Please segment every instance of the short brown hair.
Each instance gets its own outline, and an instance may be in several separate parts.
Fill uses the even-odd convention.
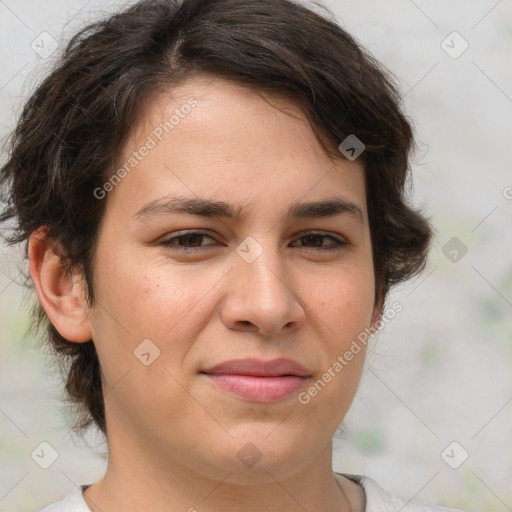
[[[330,15],[318,12],[292,0],[143,0],[119,13],[87,26],[72,38],[53,71],[42,81],[25,105],[10,142],[8,158],[0,173],[4,204],[0,221],[16,220],[16,230],[6,239],[11,244],[29,241],[30,235],[41,226],[65,249],[65,262],[84,273],[89,306],[94,304],[92,259],[106,200],[98,200],[92,192],[103,184],[116,168],[116,157],[144,108],[144,103],[156,91],[176,86],[199,73],[231,80],[256,90],[278,93],[292,100],[303,111],[324,151],[337,158],[346,158],[337,147],[350,135],[355,135],[366,146],[359,158],[364,164],[377,300],[384,302],[390,288],[423,270],[432,231],[426,219],[407,204],[406,186],[409,175],[408,163],[414,144],[412,127],[402,110],[399,91],[391,74],[360,46]],[[34,313],[37,326],[46,330],[52,349],[63,365],[69,399],[78,406],[75,427],[79,431],[94,423],[106,434],[105,415],[100,368],[93,340],[77,344],[64,339],[50,321],[38,301]]]

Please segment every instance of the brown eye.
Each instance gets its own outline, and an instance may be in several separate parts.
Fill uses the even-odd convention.
[[[201,242],[204,237],[209,238],[213,240],[211,236],[201,232],[187,232],[162,241],[160,245],[164,246],[172,250],[180,251],[181,250],[185,251],[190,250],[197,249],[201,249],[209,245],[202,245]]]
[[[302,247],[314,249],[327,250],[334,250],[341,249],[342,247],[347,245],[347,243],[331,235],[328,235],[324,233],[312,233],[301,236],[298,240],[305,241],[306,245],[302,245]],[[334,245],[327,246],[323,245],[324,239],[329,239],[333,241]]]

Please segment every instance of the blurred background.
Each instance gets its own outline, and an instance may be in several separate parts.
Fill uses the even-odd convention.
[[[388,299],[388,309],[396,301],[404,307],[372,341],[370,354],[358,394],[342,428],[335,436],[333,466],[336,471],[370,476],[390,492],[473,511],[512,511],[512,172],[511,167],[512,97],[512,0],[455,1],[451,0],[369,0],[361,1],[327,0],[323,2],[340,22],[395,75],[405,96],[405,106],[416,127],[418,150],[413,163],[414,192],[410,200],[429,216],[436,230],[436,239],[426,271],[418,278],[396,289]],[[93,430],[82,440],[70,433],[69,411],[62,404],[62,382],[34,335],[28,332],[28,304],[18,271],[23,251],[0,246],[0,511],[30,512],[63,497],[77,484],[92,483],[104,474],[106,446]],[[70,37],[86,23],[125,6],[127,2],[68,0],[0,0],[0,47],[2,67],[0,75],[0,137],[4,138],[13,127],[22,105]],[[41,449],[52,455],[52,463],[46,470],[36,461]]]

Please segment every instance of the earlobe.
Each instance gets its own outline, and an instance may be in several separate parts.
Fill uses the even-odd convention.
[[[62,336],[69,341],[78,342],[90,341],[92,335],[88,320],[87,309],[82,287],[80,283],[80,276],[66,269],[55,241],[47,235],[45,228],[41,227],[32,234],[29,241],[29,267],[39,300],[51,322]]]

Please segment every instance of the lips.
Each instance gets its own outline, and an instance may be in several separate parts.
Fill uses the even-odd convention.
[[[266,361],[255,359],[249,359],[229,360],[205,370],[202,373],[218,375],[228,374],[235,375],[242,375],[262,377],[274,377],[290,375],[301,377],[309,377],[310,375],[306,368],[299,363],[293,360],[285,358],[277,358],[277,359]]]
[[[202,371],[210,381],[222,389],[250,401],[262,403],[276,402],[292,395],[302,387],[311,374],[304,366],[293,360],[285,358],[278,358],[268,361],[252,359],[229,360]]]

